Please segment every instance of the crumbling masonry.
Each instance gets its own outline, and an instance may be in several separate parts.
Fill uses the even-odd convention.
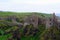
[[[59,28],[59,24],[60,25],[56,16],[54,12],[52,15],[52,17],[48,18],[44,18],[44,19],[40,17],[39,17],[35,14],[33,12],[33,14],[24,18],[24,26],[32,24],[35,28],[38,28],[38,25],[43,24],[47,25],[46,26],[46,30],[47,29],[53,26],[58,26]]]

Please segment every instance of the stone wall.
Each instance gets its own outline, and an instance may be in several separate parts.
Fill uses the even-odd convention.
[[[42,24],[46,25],[46,29],[47,29],[53,26],[58,26],[58,21],[56,20],[58,20],[54,12],[52,15],[52,17],[47,18],[43,18],[39,17],[35,14],[33,12],[33,15],[28,16],[25,18],[24,19],[24,23],[26,23],[26,25],[33,24],[34,27],[38,28],[38,25]]]
[[[24,24],[28,25],[31,24],[35,27],[37,28],[38,26],[38,18],[34,13],[33,15],[25,17],[24,20]]]

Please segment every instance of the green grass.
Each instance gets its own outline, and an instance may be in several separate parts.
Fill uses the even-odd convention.
[[[9,40],[7,39],[13,35],[10,34],[6,34],[8,35],[4,35],[0,36],[0,40]]]
[[[51,17],[53,15],[51,14],[42,13],[36,12],[6,12],[0,11],[0,16],[4,16],[3,17],[7,16],[11,16],[15,15],[16,16],[25,17],[27,15],[32,15],[34,13],[38,16],[47,17]]]
[[[21,37],[21,40],[39,40],[40,39],[39,37],[40,37],[41,34],[45,30],[44,25],[39,26],[39,28],[40,30],[39,30],[40,32],[37,33],[35,36],[29,35],[29,36],[23,36]],[[4,35],[0,36],[0,40],[6,40],[12,36],[11,34]],[[20,32],[22,32],[23,33],[23,29],[20,29]],[[14,28],[13,28],[14,29]],[[2,30],[1,31],[2,31]],[[2,32],[3,33],[3,32]]]

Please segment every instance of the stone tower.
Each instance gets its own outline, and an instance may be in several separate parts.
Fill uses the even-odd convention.
[[[32,23],[35,28],[39,27],[38,26],[38,17],[36,13],[33,13],[32,16]]]
[[[46,18],[46,29],[47,29],[53,26],[57,26],[57,19],[55,13],[54,14],[53,12],[52,17],[48,18]]]
[[[36,28],[38,27],[38,15],[37,17],[36,13],[32,13],[32,15],[28,16],[25,18],[24,19],[24,24],[25,26],[31,24]]]
[[[58,22],[57,24],[57,18],[54,12],[53,14],[53,26],[57,26]]]
[[[50,18],[46,18],[46,24],[45,22],[46,26],[46,30],[47,29],[53,26],[53,20],[50,16]]]

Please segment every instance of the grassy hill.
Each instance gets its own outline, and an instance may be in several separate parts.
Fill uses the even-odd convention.
[[[3,17],[8,16],[14,16],[12,15],[18,16],[22,16],[23,17],[27,15],[32,15],[34,13],[38,14],[36,15],[38,16],[47,17],[51,17],[53,15],[51,14],[42,13],[34,12],[6,12],[0,11],[0,16],[5,16]]]
[[[13,36],[12,34],[14,33],[10,31],[16,31],[17,30],[17,32],[16,33],[21,33],[21,37],[20,38],[21,38],[21,40],[41,40],[41,39],[43,40],[44,39],[45,40],[45,35],[47,35],[47,36],[51,34],[48,34],[52,32],[45,29],[45,25],[42,24],[41,25],[38,25],[39,28],[38,29],[35,29],[32,25],[27,26],[27,33],[25,35],[24,34],[26,32],[26,27],[25,28],[22,26],[22,28],[21,29],[17,30],[19,28],[17,25],[13,25],[11,21],[6,21],[6,20],[0,20],[0,40],[9,40],[9,38],[15,39],[14,38],[12,38]],[[38,16],[40,17],[41,16],[41,17],[46,17],[49,18],[49,17],[52,17],[52,14],[46,14],[46,13],[38,13],[38,12],[2,12],[2,11],[0,11],[0,17],[7,17],[7,16],[18,16],[18,17],[25,17],[25,16],[31,15],[34,13]],[[56,28],[50,29],[50,30],[52,30],[56,32],[59,34],[60,32],[58,32],[58,30],[57,31],[55,31]],[[11,24],[11,25],[8,25],[8,24]],[[50,39],[50,36],[49,36],[49,39]],[[12,24],[13,26],[11,26]],[[17,34],[16,35],[17,36]],[[44,38],[42,39],[42,38]],[[10,40],[12,40],[10,39]],[[20,20],[20,19],[19,19]],[[20,35],[20,34],[19,34]],[[56,35],[57,35],[57,34]],[[55,35],[54,35],[55,36]],[[58,39],[58,38],[57,39]],[[48,39],[47,40],[48,40]]]

